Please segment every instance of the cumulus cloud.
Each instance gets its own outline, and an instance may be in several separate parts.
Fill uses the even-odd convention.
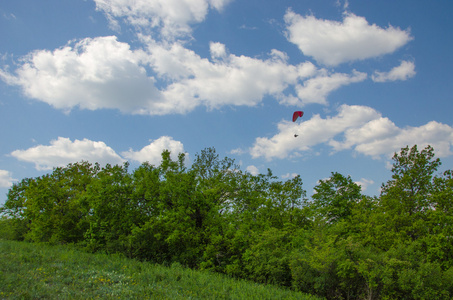
[[[296,177],[300,175],[296,173],[287,173],[281,176],[282,179],[291,179]]]
[[[210,53],[212,58],[214,59],[221,58],[225,58],[227,54],[226,47],[224,44],[217,42],[211,42],[210,45]]]
[[[277,125],[279,133],[270,138],[257,138],[254,145],[250,150],[252,158],[263,157],[269,160],[276,158],[285,158],[300,155],[301,151],[309,151],[313,146],[330,141],[335,136],[343,132],[350,127],[358,127],[380,116],[378,112],[371,108],[363,106],[354,106],[342,105],[339,110],[336,116],[323,119],[318,115],[314,115],[311,119],[302,122],[298,124],[284,120]],[[300,135],[295,139],[294,134]]]
[[[367,74],[354,71],[351,75],[330,73],[324,69],[318,70],[311,62],[304,62],[297,65],[289,65],[286,53],[273,49],[265,59],[229,54],[224,44],[216,42],[211,43],[211,59],[201,58],[198,54],[179,43],[159,43],[149,37],[141,36],[142,41],[146,44],[146,50],[131,50],[129,45],[118,41],[116,37],[87,38],[53,51],[41,50],[33,52],[24,58],[19,67],[12,73],[0,69],[0,76],[7,84],[20,86],[28,97],[42,101],[67,112],[76,107],[89,110],[104,109],[117,109],[124,113],[158,115],[190,112],[199,106],[215,109],[226,105],[233,106],[254,106],[260,103],[266,95],[272,96],[283,105],[298,105],[308,103],[325,103],[329,93],[344,85],[364,80]],[[295,87],[296,94],[288,93],[289,87]],[[149,72],[153,72],[154,76],[147,75],[146,67]],[[159,90],[156,86],[159,79]]]
[[[252,165],[251,165],[247,167],[246,170],[248,172],[254,176],[258,175],[260,174],[259,170],[256,166]]]
[[[268,160],[300,156],[305,151],[310,151],[315,145],[328,145],[334,152],[349,149],[373,158],[389,157],[403,146],[416,144],[420,147],[433,146],[438,157],[445,157],[453,154],[453,127],[448,125],[433,121],[418,127],[399,128],[391,121],[372,108],[364,106],[356,106],[342,105],[338,110],[337,115],[323,119],[319,115],[315,115],[310,119],[297,124],[283,120],[277,125],[278,133],[270,138],[257,138],[254,144],[250,149],[250,153],[253,158],[263,157]],[[294,138],[294,134],[298,134],[298,138]]]
[[[299,84],[295,87],[298,98],[294,100],[292,104],[297,105],[297,104],[301,105],[310,103],[327,104],[327,97],[332,91],[336,90],[342,86],[349,85],[349,84],[363,81],[367,78],[367,74],[353,70],[351,75],[340,73],[327,74],[325,70],[320,75],[306,80],[303,84]]]
[[[83,160],[93,163],[97,162],[103,165],[109,163],[114,165],[117,164],[122,164],[124,161],[113,149],[107,146],[104,142],[98,141],[98,142],[85,139],[72,141],[68,138],[58,137],[58,140],[52,140],[49,145],[40,145],[24,150],[15,150],[10,155],[22,161],[34,163],[37,170],[50,170],[55,167],[65,166],[70,163],[79,162]]]
[[[366,123],[362,126],[354,127],[347,129],[344,133],[342,141],[333,140],[329,141],[329,145],[333,147],[335,151],[339,151],[352,148],[356,145],[363,145],[375,141],[381,141],[393,136],[398,135],[399,129],[390,119],[379,116],[375,118]],[[383,149],[379,149],[379,154]]]
[[[87,38],[76,43],[53,51],[41,50],[33,52],[24,58],[20,67],[15,71],[15,75],[4,71],[0,71],[0,77],[9,84],[21,86],[26,96],[45,102],[56,108],[68,111],[77,106],[83,109],[91,109],[114,108],[126,113],[148,113],[159,99],[159,92],[155,87],[153,78],[147,76],[145,69],[141,62],[146,57],[144,52],[139,50],[135,51],[131,50],[128,44],[117,41],[116,37],[109,37]]]
[[[374,158],[378,158],[383,155],[386,156],[390,156],[395,152],[399,151],[401,147],[408,145],[409,146],[416,144],[421,148],[431,145],[435,149],[437,157],[446,157],[453,154],[453,127],[435,121],[431,121],[424,125],[417,127],[413,127],[397,128],[389,132],[388,136],[384,136],[380,138],[374,139],[365,138],[352,146],[355,151],[370,156]],[[349,144],[350,133],[346,134],[344,142]]]
[[[288,54],[273,48],[265,58],[251,57],[229,53],[226,45],[218,42],[210,42],[210,58],[204,58],[188,48],[180,41],[157,41],[155,37],[141,33],[137,35],[144,49],[132,49],[127,43],[119,42],[115,36],[91,38],[75,41],[55,50],[37,50],[24,57],[15,71],[0,70],[0,78],[9,84],[20,86],[27,97],[41,101],[67,112],[75,108],[92,110],[103,109],[115,109],[128,114],[164,115],[169,114],[185,114],[200,106],[210,109],[217,109],[224,106],[257,106],[267,95],[275,98],[280,104],[301,106],[312,103],[327,105],[329,94],[343,86],[364,81],[368,74],[354,70],[350,74],[318,69],[312,62],[303,62],[296,65],[290,64]],[[97,7],[112,18],[126,18],[130,23],[155,22],[157,27],[175,23],[188,26],[193,22],[201,22],[210,8],[220,10],[229,2],[224,0],[176,0],[166,1],[96,0]],[[353,49],[360,48],[357,44],[367,44],[368,35],[384,36],[379,41],[386,45],[391,43],[382,41],[393,36],[403,35],[410,39],[408,32],[392,28],[383,29],[373,25],[368,25],[364,19],[351,14],[341,23],[299,16],[289,10],[284,17],[287,22],[289,39],[297,43],[300,27],[310,26],[328,31],[347,36],[346,45],[353,44]],[[369,57],[371,52],[362,57],[345,46],[338,47],[335,41],[315,44],[313,53],[324,59],[319,47],[327,49],[326,59],[339,56],[333,64],[344,61]],[[388,73],[376,73],[372,76],[374,81],[393,80],[411,76],[410,63],[405,62]],[[356,38],[348,37],[353,30],[359,31]],[[320,39],[307,33],[306,39]],[[331,51],[338,48],[337,56]],[[378,52],[383,54],[391,50]],[[201,4],[197,9],[195,4]],[[354,53],[350,58],[348,53]]]
[[[110,22],[112,27],[118,30],[119,26],[118,19],[125,19],[128,23],[143,29],[148,28],[158,28],[163,38],[170,39],[191,34],[191,25],[203,21],[208,13],[209,9],[221,10],[232,0],[155,0],[151,1],[147,0],[94,0],[96,4],[96,9],[105,13]]]
[[[373,75],[372,76],[372,80],[375,82],[382,82],[402,80],[406,80],[409,78],[414,77],[416,73],[415,70],[415,65],[413,62],[407,61],[402,61],[400,65],[394,68],[388,72],[383,72],[375,71]]]
[[[12,178],[12,176],[11,172],[4,170],[0,170],[0,188],[8,188],[12,186],[15,181],[17,181],[16,179]]]
[[[366,191],[369,186],[374,184],[374,181],[369,179],[361,178],[361,180],[356,182],[355,183],[360,186],[361,186],[361,188],[362,192]]]
[[[74,163],[82,161],[88,161],[92,163],[98,162],[99,164],[104,165],[108,163],[114,165],[123,163],[128,159],[142,163],[147,161],[155,165],[159,165],[161,161],[161,155],[164,150],[170,150],[172,160],[177,160],[179,153],[185,153],[183,145],[180,141],[176,141],[171,137],[163,136],[153,141],[149,144],[137,152],[132,149],[121,153],[122,156],[118,155],[113,149],[101,141],[92,141],[88,139],[78,140],[71,141],[69,138],[58,137],[58,139],[50,141],[50,145],[40,145],[24,150],[14,150],[11,155],[19,160],[34,163],[37,170],[50,170],[55,167],[60,167],[65,166],[70,163]],[[5,180],[7,174],[0,172],[0,185]]]
[[[165,150],[169,150],[171,154],[170,156],[172,160],[177,160],[179,153],[185,153],[183,145],[180,141],[176,141],[171,137],[167,136],[163,136],[156,140],[149,142],[151,143],[138,151],[134,151],[131,149],[125,152],[121,152],[123,156],[128,159],[140,162],[140,163],[147,162],[154,165],[158,165],[161,163],[162,153]]]
[[[346,62],[366,59],[392,53],[409,42],[412,38],[408,30],[403,30],[390,26],[386,28],[382,28],[374,24],[370,25],[365,18],[349,13],[345,14],[342,22],[328,20],[318,19],[312,15],[306,16],[299,15],[288,9],[284,17],[287,28],[287,36],[288,40],[298,46],[305,55],[313,57],[317,62],[325,65],[334,66]]]
[[[203,105],[211,109],[226,105],[239,106],[254,106],[261,102],[265,95],[271,95],[278,99],[283,99],[283,93],[290,86],[317,73],[313,64],[307,62],[296,65],[288,64],[286,54],[276,50],[270,51],[268,59],[261,59],[229,54],[224,44],[218,43],[210,43],[211,60],[201,57],[194,52],[177,43],[166,45],[155,43],[152,39],[148,39],[150,62],[159,77],[166,78],[171,82],[161,91],[166,101],[158,107],[162,112],[175,111],[183,113],[192,110],[195,106]]]

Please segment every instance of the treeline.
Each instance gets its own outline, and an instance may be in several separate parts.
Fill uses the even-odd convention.
[[[308,200],[300,176],[286,181],[280,181],[270,173],[255,176],[242,170],[229,158],[220,159],[213,148],[208,148],[197,154],[192,165],[187,167],[182,153],[175,162],[168,151],[162,152],[162,165],[156,166],[146,163],[129,173],[128,164],[102,167],[85,162],[70,164],[41,177],[24,179],[9,190],[5,204],[1,209],[3,214],[1,225],[11,239],[55,243],[71,243],[93,252],[121,253],[129,257],[165,264],[177,262],[192,268],[206,269],[256,281],[290,287],[295,290],[332,299],[453,299],[453,173],[451,169],[441,174],[436,174],[441,162],[434,157],[434,150],[429,146],[420,151],[414,146],[404,148],[393,156],[392,179],[383,184],[379,198],[362,195],[360,187],[348,176],[333,172],[330,178],[319,181],[313,196]]]

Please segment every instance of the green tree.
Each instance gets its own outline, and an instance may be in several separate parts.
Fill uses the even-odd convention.
[[[432,208],[427,213],[427,221],[425,225],[427,228],[428,234],[423,238],[423,242],[427,245],[427,256],[429,261],[438,262],[441,264],[443,271],[453,267],[453,181],[453,170],[447,170],[440,176],[436,176],[433,180],[433,186],[429,198],[429,202]]]
[[[83,221],[87,211],[87,206],[82,202],[82,197],[91,181],[93,174],[97,173],[97,168],[86,162],[82,162],[62,167],[55,168],[51,174],[47,174],[37,178],[31,179],[24,179],[20,183],[13,185],[8,194],[8,198],[2,209],[8,216],[17,220],[16,225],[20,228],[24,238],[30,240],[38,242],[53,242],[63,243],[80,241],[83,237],[83,233],[85,229]],[[23,229],[23,224],[28,227],[25,233]]]
[[[98,172],[87,189],[84,200],[89,206],[89,211],[86,219],[89,225],[85,233],[85,242],[87,249],[92,251],[103,250],[109,252],[129,252],[129,248],[127,236],[131,233],[132,227],[140,217],[139,208],[132,197],[132,193],[133,189],[131,176],[128,172],[128,162],[122,166],[117,165],[113,166],[108,164]]]
[[[27,233],[29,231],[28,226],[30,222],[26,215],[26,208],[27,192],[29,187],[34,183],[35,179],[31,178],[25,178],[18,183],[14,183],[12,187],[9,190],[7,196],[7,200],[1,208],[0,212],[4,217],[3,226],[5,226],[4,230],[9,232],[7,236],[15,240],[24,240]]]
[[[159,261],[176,261],[182,264],[193,267],[203,266],[207,268],[214,267],[218,259],[212,258],[217,255],[215,243],[222,244],[224,232],[224,225],[223,218],[231,206],[230,195],[234,194],[237,189],[235,185],[239,176],[235,169],[234,160],[228,159],[220,160],[214,148],[208,148],[197,154],[195,160],[190,169],[185,166],[185,154],[180,154],[177,161],[172,161],[169,150],[162,153],[162,162],[158,169],[145,164],[134,175],[136,186],[136,196],[141,202],[147,214],[144,226],[134,228],[132,237],[134,245],[138,245],[140,254],[148,259]]]
[[[292,276],[291,278],[290,261],[292,248],[291,243],[291,233],[286,230],[271,228],[262,232],[254,232],[251,238],[252,241],[250,245],[245,251],[243,257],[245,264],[245,269],[248,278],[258,282],[273,284],[284,286],[291,286]]]
[[[393,157],[392,179],[382,186],[380,201],[380,205],[382,214],[380,214],[383,234],[389,234],[399,241],[409,238],[415,240],[429,233],[426,224],[428,212],[433,210],[433,204],[430,200],[433,189],[433,183],[434,173],[441,164],[440,159],[434,159],[434,149],[429,145],[419,153],[416,145],[411,148],[408,147],[402,148],[400,153],[396,153]]]
[[[324,180],[320,180],[318,185],[314,187],[315,193],[312,197],[313,201],[311,205],[316,218],[322,218],[327,224],[335,223],[343,219],[348,218],[351,216],[354,205],[362,199],[361,191],[361,187],[357,184],[353,182],[350,176],[346,177],[339,173],[333,172],[330,178]]]
[[[378,202],[373,212],[368,218],[368,222],[362,222],[364,231],[361,241],[367,247],[371,247],[378,256],[370,252],[357,261],[360,267],[358,271],[366,278],[370,287],[374,286],[380,297],[415,299],[443,299],[451,297],[451,256],[452,246],[447,237],[453,233],[451,223],[452,191],[451,171],[446,171],[443,176],[434,176],[435,172],[441,164],[440,160],[434,157],[434,149],[429,146],[419,152],[416,146],[403,148],[393,156],[392,180],[382,185],[382,191]],[[436,280],[432,281],[433,275]]]

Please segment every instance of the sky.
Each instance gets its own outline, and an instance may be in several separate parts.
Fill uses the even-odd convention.
[[[391,179],[392,155],[403,147],[417,145],[420,150],[430,144],[443,163],[438,173],[453,166],[453,55],[453,2],[449,0],[421,1],[415,0],[114,0],[0,0],[0,204],[4,203],[9,187],[23,179],[52,172],[53,168],[84,160],[103,165],[129,162],[131,171],[146,161],[159,166],[162,150],[169,149],[175,159],[179,153],[186,153],[188,166],[204,148],[214,147],[220,157],[233,158],[243,171],[267,174],[268,168],[281,181],[300,175],[309,198],[319,180],[329,178],[332,172],[339,172],[361,185],[364,195],[379,195],[381,185]],[[304,111],[303,117],[292,123],[293,111]]]

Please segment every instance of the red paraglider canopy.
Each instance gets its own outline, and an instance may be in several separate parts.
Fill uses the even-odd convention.
[[[302,117],[304,113],[303,111],[295,111],[293,114],[293,116],[292,121],[294,122],[296,121],[298,117]]]

